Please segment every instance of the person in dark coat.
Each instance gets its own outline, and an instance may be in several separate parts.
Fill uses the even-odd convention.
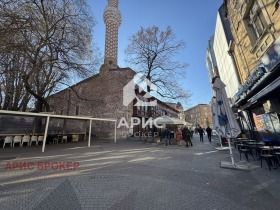
[[[170,136],[171,133],[169,129],[167,127],[164,131],[164,137],[166,145],[167,147],[168,144],[171,145],[171,134]]]
[[[201,126],[200,126],[197,131],[198,131],[200,138],[200,142],[203,142],[203,139],[204,131]]]
[[[190,146],[188,145],[193,146],[193,144],[191,140],[191,132],[187,127],[184,127],[183,131],[182,129],[182,137],[183,139],[186,143],[186,147]]]
[[[209,126],[206,128],[206,130],[209,142],[211,142],[212,130]]]

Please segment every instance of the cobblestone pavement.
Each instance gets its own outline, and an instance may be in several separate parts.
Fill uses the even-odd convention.
[[[279,209],[280,201],[280,169],[269,170],[265,164],[260,168],[260,161],[240,162],[244,164],[250,164],[254,169],[248,172],[221,168],[219,166],[221,161],[230,161],[229,151],[219,151],[212,149],[216,146],[216,142],[200,142],[195,135],[193,147],[157,144],[150,144],[137,141],[120,141],[115,144],[111,141],[97,141],[94,146],[87,148],[85,143],[73,143],[53,145],[47,145],[45,153],[41,153],[41,147],[8,148],[0,149],[0,209],[119,209],[123,210],[134,209],[220,209],[224,210],[231,209],[241,209],[268,210]],[[39,170],[48,163],[53,164],[51,168]],[[239,161],[239,155],[234,149],[234,158]],[[67,162],[70,164],[57,165],[56,162]],[[22,169],[12,169],[21,163]],[[74,162],[80,166],[75,170]]]

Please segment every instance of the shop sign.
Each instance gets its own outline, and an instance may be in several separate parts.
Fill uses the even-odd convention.
[[[251,89],[252,86],[266,73],[265,68],[261,66],[259,66],[247,79],[245,83],[243,85],[243,92],[246,92]]]
[[[266,72],[265,68],[262,66],[260,66],[249,76],[244,84],[239,86],[238,88],[238,92],[237,93],[234,97],[235,101],[236,101],[241,98],[243,98],[245,97],[247,92],[251,89],[251,87],[257,83],[257,82]]]

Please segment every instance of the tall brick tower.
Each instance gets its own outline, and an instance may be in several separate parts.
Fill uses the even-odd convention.
[[[105,8],[103,17],[106,25],[106,31],[105,48],[104,65],[103,65],[106,69],[109,68],[118,68],[117,62],[118,54],[118,29],[121,23],[121,14],[119,10],[118,9],[118,0],[108,0],[108,6]]]

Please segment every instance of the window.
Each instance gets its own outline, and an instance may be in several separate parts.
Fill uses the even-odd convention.
[[[258,5],[257,1],[255,1],[250,11],[249,10],[248,23],[249,27],[251,28],[255,39],[258,39],[264,33],[265,29],[265,23],[264,18],[259,5]]]

